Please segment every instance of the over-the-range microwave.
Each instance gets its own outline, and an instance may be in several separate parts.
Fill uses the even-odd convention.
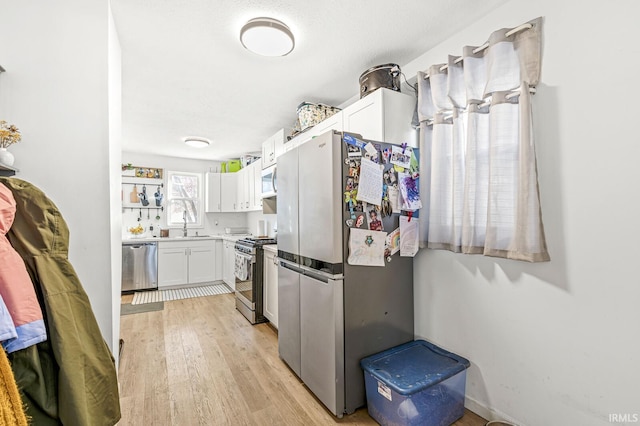
[[[277,196],[276,168],[276,164],[262,170],[262,198],[267,198]]]

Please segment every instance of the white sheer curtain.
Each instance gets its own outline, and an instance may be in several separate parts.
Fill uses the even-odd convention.
[[[421,247],[487,255],[535,262],[549,260],[542,223],[537,178],[535,149],[533,137],[530,91],[540,81],[542,18],[538,18],[516,29],[502,29],[494,32],[484,46],[465,46],[461,57],[449,56],[447,63],[433,65],[424,73],[418,72],[418,115],[420,122],[421,166],[421,191],[426,202],[421,215]]]

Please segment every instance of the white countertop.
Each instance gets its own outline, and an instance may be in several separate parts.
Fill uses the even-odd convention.
[[[178,241],[187,241],[210,240],[223,240],[236,241],[246,237],[250,235],[242,235],[220,234],[217,235],[190,236],[184,237],[180,236],[172,237],[130,237],[122,239],[123,244],[133,244],[140,243],[157,242],[161,241],[165,242]]]
[[[264,250],[268,250],[277,254],[277,244],[269,244],[271,245],[266,245],[262,246]]]

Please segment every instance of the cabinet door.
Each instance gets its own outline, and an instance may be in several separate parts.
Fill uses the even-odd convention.
[[[261,159],[260,159],[253,163],[255,165],[253,169],[254,173],[253,177],[254,181],[253,189],[254,187],[253,196],[253,210],[262,211],[262,173],[261,175],[262,167],[262,163]]]
[[[275,163],[275,137],[273,136],[264,141],[262,147],[262,151],[263,167],[267,167]]]
[[[256,185],[254,177],[254,171],[256,167],[253,162],[246,167],[244,175],[244,188],[246,197],[245,204],[245,211],[254,210],[254,204],[255,204],[253,200],[255,196],[256,190]]]
[[[212,239],[211,244],[207,246],[189,248],[189,283],[194,283],[211,282],[215,281],[215,247]]]
[[[188,282],[188,265],[187,248],[158,248],[158,287],[160,288],[169,286],[187,284]]]
[[[223,258],[223,281],[233,290],[235,290],[235,260],[234,243],[231,241],[226,241],[226,239],[223,243],[224,247]]]
[[[343,112],[341,111],[324,120],[316,125],[312,130],[312,136],[316,136],[330,130],[341,131],[343,130]]]
[[[215,240],[215,268],[214,281],[221,281],[223,278],[223,240]]]
[[[273,152],[274,150],[273,160],[272,164],[276,164],[276,158],[284,152],[285,132],[284,129],[280,129],[273,137]]]
[[[269,250],[264,250],[264,315],[272,324],[276,328],[278,328],[278,269],[275,260],[276,257],[275,253]]]
[[[221,212],[232,212],[236,211],[237,199],[237,173],[224,173],[220,174],[221,182]]]
[[[384,141],[383,117],[382,112],[381,91],[380,89],[375,92],[349,106],[342,111],[343,115],[343,119],[344,131],[360,134],[364,138],[379,141]]]
[[[206,173],[205,190],[205,212],[221,212],[221,174],[217,173]]]
[[[237,202],[236,211],[247,211],[247,198],[248,200],[247,192],[248,194],[247,181],[246,177],[247,175],[247,168],[243,168],[237,172]]]

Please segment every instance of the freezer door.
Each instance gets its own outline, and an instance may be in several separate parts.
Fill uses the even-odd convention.
[[[327,279],[319,276],[311,276],[307,273],[300,277],[301,355],[301,378],[305,384],[328,409],[336,416],[342,417],[345,409],[344,382],[344,339],[343,316],[343,281]]]
[[[288,260],[297,261],[295,257],[299,254],[298,219],[298,149],[293,149],[279,156],[277,160],[278,179],[277,212],[278,250],[295,256]]]
[[[330,264],[339,264],[343,263],[342,240],[342,225],[341,214],[343,203],[342,187],[341,146],[341,135],[333,131],[329,131],[314,138],[299,147],[299,216],[300,238],[300,257]],[[278,243],[280,251],[280,229],[278,229]],[[313,266],[309,263],[302,262],[307,266]]]
[[[281,260],[278,267],[278,347],[279,355],[300,378],[301,372],[300,309],[300,273],[296,268],[287,262]]]

